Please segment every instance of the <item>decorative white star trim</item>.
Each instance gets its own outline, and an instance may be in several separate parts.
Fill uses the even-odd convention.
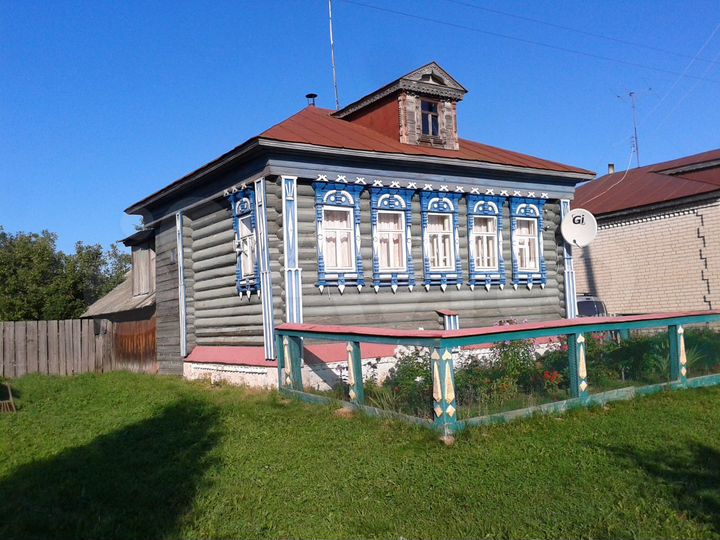
[[[345,175],[338,175],[336,181],[342,183],[347,183],[347,180]]]
[[[416,189],[417,187],[417,186],[416,182],[408,182],[407,187],[409,189]]]
[[[492,188],[488,188],[487,187],[485,195],[494,195],[494,189]]]
[[[471,194],[479,194],[479,188],[475,187],[474,186],[471,190]]]
[[[319,181],[323,181],[327,182],[328,180],[327,175],[319,174],[317,180]]]
[[[449,190],[448,186],[446,185],[441,185],[439,189],[439,191],[444,192],[448,192]]]
[[[505,197],[509,196],[509,192],[506,190],[502,190],[500,193],[501,196],[507,196]]]
[[[247,189],[247,184],[248,183],[244,182],[240,184],[240,188],[243,190]]]
[[[433,189],[432,184],[424,184],[423,190],[431,190]]]
[[[457,193],[464,193],[464,187],[462,186],[456,186],[455,191]]]
[[[548,193],[543,193],[545,192],[541,193],[541,198],[546,199],[550,198],[549,197]]]
[[[355,184],[366,185],[366,183],[365,178],[361,177],[356,177]]]
[[[536,197],[536,193],[534,192],[528,192],[528,197],[532,198]]]
[[[373,181],[373,187],[383,187],[383,183],[381,180],[377,180],[377,179]]]
[[[401,187],[399,182],[397,181],[392,181],[390,185],[390,188],[399,188]]]
[[[223,196],[225,197],[228,197],[230,193],[228,190],[226,190],[223,192]]]
[[[513,192],[513,196],[516,197],[518,197],[522,195],[523,194],[519,191],[515,190]]]

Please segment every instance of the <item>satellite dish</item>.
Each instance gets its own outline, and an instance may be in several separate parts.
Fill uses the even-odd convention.
[[[589,245],[595,239],[597,232],[597,223],[595,218],[592,213],[584,209],[577,208],[570,211],[563,219],[561,225],[561,234],[567,243],[580,247],[584,247]]]

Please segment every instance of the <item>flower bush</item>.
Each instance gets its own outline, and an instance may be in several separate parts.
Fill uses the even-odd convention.
[[[454,351],[456,394],[461,414],[477,415],[530,406],[542,402],[556,401],[569,398],[569,367],[567,338],[562,337],[542,355],[537,354],[534,342],[528,339],[499,342],[489,349],[464,349]],[[643,334],[618,342],[614,333],[585,334],[586,362],[591,389],[600,390],[614,388],[634,383],[649,384],[669,379],[669,348],[667,335],[664,331],[653,335]],[[432,417],[432,379],[430,350],[419,347],[399,347],[397,356],[398,361],[386,380],[380,384],[374,379],[365,384],[370,405],[422,417]],[[689,375],[694,376],[720,371],[720,333],[707,329],[687,329],[685,335]],[[516,323],[512,319],[497,323],[505,327]]]

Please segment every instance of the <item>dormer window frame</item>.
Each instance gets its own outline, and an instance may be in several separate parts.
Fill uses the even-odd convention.
[[[437,100],[429,99],[425,97],[420,97],[420,140],[442,141],[441,132],[440,120],[441,116],[441,102]],[[426,105],[430,106],[435,110],[425,110]],[[425,130],[426,123],[428,128],[427,133]],[[434,126],[436,130],[432,130]],[[435,121],[433,125],[433,120]]]

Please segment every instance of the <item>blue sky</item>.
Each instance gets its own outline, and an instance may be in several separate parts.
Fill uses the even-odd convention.
[[[106,245],[133,232],[134,219],[123,215],[124,208],[303,108],[307,92],[319,93],[318,106],[334,107],[326,1],[188,2],[81,2],[0,0],[0,225],[10,232],[50,230],[59,234],[59,247],[71,251],[76,240]],[[336,54],[341,104],[345,104],[434,59],[470,91],[459,108],[460,136],[604,173],[609,161],[624,169],[630,158],[632,127],[629,91],[637,92],[640,164],[647,164],[720,147],[720,3],[716,0],[670,1],[520,1],[442,0],[428,1],[334,0]]]

